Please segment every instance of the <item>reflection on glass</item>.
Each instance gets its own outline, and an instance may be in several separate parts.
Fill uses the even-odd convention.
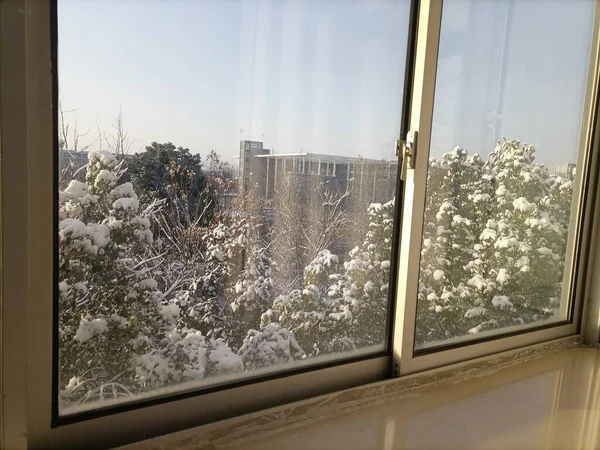
[[[60,412],[64,414],[98,406],[320,362],[383,350],[385,345],[391,241],[397,161],[393,153],[400,117],[406,43],[398,39],[398,30],[407,30],[409,1],[188,1],[152,2],[65,0],[59,2],[60,109],[59,114],[59,268]]]
[[[523,326],[566,318],[561,313],[562,286],[577,156],[590,49],[594,1],[501,1],[449,0],[444,1],[423,235],[415,347],[421,348],[489,334],[508,327]],[[556,30],[573,28],[577,32],[561,33]]]

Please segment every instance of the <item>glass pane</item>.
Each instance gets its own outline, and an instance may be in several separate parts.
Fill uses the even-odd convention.
[[[419,349],[567,319],[568,294],[563,286],[578,151],[593,25],[594,1],[528,0],[444,0],[422,244],[415,346]]]
[[[393,146],[399,132],[410,1],[406,0],[360,1],[216,1],[154,1],[60,0],[59,17],[59,262],[60,413],[67,414],[107,404],[221,383],[307,365],[383,351],[387,341],[388,287],[397,167]]]

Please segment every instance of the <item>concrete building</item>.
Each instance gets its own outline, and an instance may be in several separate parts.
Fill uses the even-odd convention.
[[[239,175],[240,179],[239,188],[239,193],[243,195],[249,192],[256,185],[263,187],[263,191],[260,191],[260,196],[264,195],[264,186],[261,181],[261,176],[264,175],[263,163],[255,157],[269,153],[269,150],[263,148],[263,142],[244,140],[240,141],[239,160]]]
[[[572,180],[574,179],[575,173],[576,164],[570,163],[560,162],[562,163],[556,163],[555,168],[555,175]]]
[[[274,200],[283,189],[283,181],[292,182],[307,190],[314,190],[325,187],[329,192],[346,193],[353,203],[387,202],[394,197],[397,178],[398,164],[396,160],[380,160],[311,153],[272,153],[259,142],[253,141],[241,141],[240,146],[239,172],[241,193],[246,193],[254,187],[260,197],[269,200]]]

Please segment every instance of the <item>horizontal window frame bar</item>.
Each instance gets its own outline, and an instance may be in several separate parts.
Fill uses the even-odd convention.
[[[41,448],[88,449],[114,447],[220,421],[306,399],[387,379],[391,359],[386,355],[362,361],[334,366],[299,374],[284,376],[273,379],[259,381],[253,384],[194,395],[188,398],[149,405],[145,402],[136,408],[123,408],[118,412],[109,415],[90,417],[54,428],[48,427],[31,429],[29,439],[30,448]]]
[[[293,384],[296,377],[314,372],[319,372],[318,376],[322,376],[326,373],[334,373],[328,369],[343,367],[351,374],[356,366],[363,370],[374,372],[366,378],[374,382],[388,377],[391,358],[386,351],[379,352],[350,358],[339,358],[333,361],[310,364],[308,359],[303,367],[280,369],[273,372],[254,376],[250,374],[246,377],[238,380],[234,379],[220,384],[207,385],[196,388],[191,388],[177,392],[177,385],[172,385],[167,388],[157,390],[155,395],[150,391],[143,393],[139,399],[133,398],[129,401],[125,401],[108,406],[93,407],[87,410],[70,414],[52,416],[51,428],[57,428],[71,424],[141,409],[194,398],[208,396],[213,394],[246,388],[262,388],[262,384],[287,379],[288,383]],[[355,382],[348,380],[349,384],[354,388]],[[245,413],[255,411],[251,406]],[[320,383],[316,382],[315,387],[318,391]],[[168,390],[173,392],[166,394],[162,392]],[[371,370],[370,366],[374,366],[375,370]],[[388,367],[382,369],[382,365]],[[303,399],[301,395],[298,399]]]
[[[430,354],[437,353],[490,342],[502,339],[555,328],[568,326],[573,330],[573,321],[559,320],[549,323],[545,322],[533,323],[526,325],[518,325],[505,328],[491,329],[489,334],[482,332],[482,336],[473,335],[459,336],[450,340],[446,343],[442,342],[437,345],[433,345],[429,347],[417,348],[413,349],[413,358],[423,356]],[[569,332],[565,337],[572,334]]]
[[[402,375],[408,375],[474,359],[489,356],[506,351],[513,350],[527,346],[539,344],[549,341],[576,335],[573,331],[572,323],[567,324],[544,328],[537,331],[528,331],[512,336],[501,336],[497,339],[484,342],[478,342],[455,348],[433,351],[422,354],[416,354],[402,363]]]

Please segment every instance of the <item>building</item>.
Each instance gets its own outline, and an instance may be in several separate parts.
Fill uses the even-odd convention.
[[[77,170],[84,166],[88,163],[88,151],[82,151],[63,149],[59,149],[59,169],[63,169],[71,165],[72,165],[73,170]]]
[[[350,250],[363,241],[368,227],[368,207],[373,203],[385,203],[395,198],[398,170],[398,161],[383,160],[312,153],[272,153],[257,141],[241,141],[240,146],[239,173],[239,192],[259,199],[262,217],[268,225],[264,230],[277,230],[278,238],[274,239],[268,233],[263,236],[269,243],[269,250],[279,255],[285,255],[290,264],[286,273],[288,278],[283,279],[283,273],[278,274],[285,284],[292,285],[302,278],[303,270],[313,257],[309,249],[311,245],[325,247],[333,253],[346,258]],[[250,202],[251,208],[258,204]]]
[[[382,160],[311,153],[271,153],[269,149],[265,149],[260,141],[241,141],[240,146],[239,172],[240,180],[240,193],[247,193],[254,187],[260,197],[269,200],[274,200],[284,189],[284,179],[311,191],[326,188],[330,193],[337,192],[340,196],[345,194],[355,203],[386,202],[394,198],[397,179],[398,160]]]
[[[575,174],[576,163],[569,163],[562,162],[560,163],[556,163],[555,168],[555,175],[563,178],[567,178],[573,181]]]
[[[244,140],[240,141],[239,160],[239,178],[240,176],[239,192],[243,195],[249,192],[252,187],[256,185],[262,185],[260,178],[264,171],[262,162],[255,157],[269,153],[269,150],[263,148],[263,142]],[[261,195],[265,194],[261,190]]]

